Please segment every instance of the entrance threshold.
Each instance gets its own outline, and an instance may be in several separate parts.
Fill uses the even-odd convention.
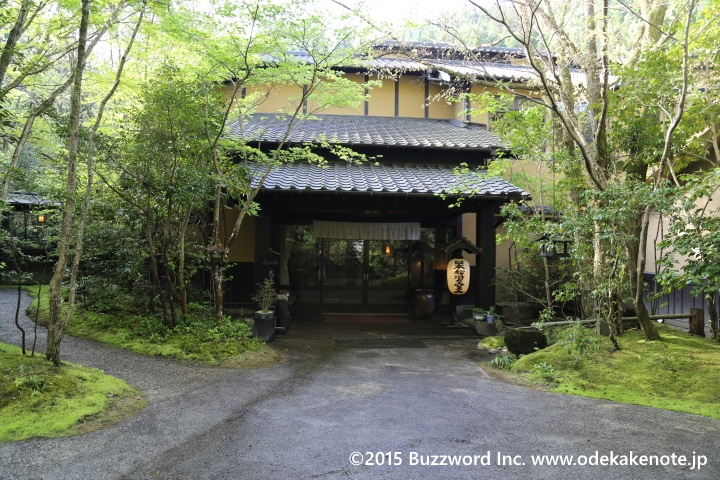
[[[429,318],[419,318],[415,316],[402,314],[390,316],[404,320],[402,323],[363,322],[363,319],[370,319],[378,314],[373,314],[357,316],[354,321],[340,322],[325,322],[325,314],[317,313],[306,313],[293,316],[290,327],[287,332],[276,336],[277,340],[298,338],[309,339],[343,339],[352,338],[359,339],[366,338],[449,339],[453,338],[480,339],[474,329],[465,328],[447,328],[442,325],[448,321],[448,315],[444,314],[433,315]]]

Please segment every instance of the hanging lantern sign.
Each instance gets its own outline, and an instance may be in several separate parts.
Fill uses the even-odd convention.
[[[448,261],[447,268],[447,282],[450,293],[454,295],[461,295],[466,293],[469,287],[470,277],[470,266],[468,260],[453,258]]]

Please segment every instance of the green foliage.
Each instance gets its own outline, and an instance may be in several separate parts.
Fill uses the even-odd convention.
[[[552,365],[545,362],[540,362],[542,363],[537,363],[532,366],[533,373],[549,382],[555,382],[558,378],[557,373]]]
[[[33,375],[29,375],[16,378],[14,382],[16,388],[21,392],[25,392],[27,391],[31,393],[31,395],[37,395],[43,392],[43,391],[48,384],[44,378]]]
[[[496,368],[503,369],[510,369],[511,367],[518,359],[516,355],[512,353],[508,353],[503,355],[497,356],[490,362],[490,365]]]
[[[252,334],[252,330],[245,322],[236,320],[225,316],[219,326],[214,321],[210,321],[210,312],[204,311],[189,315],[174,329],[173,333],[186,335],[195,339],[196,341],[209,343],[216,342],[247,342]]]
[[[570,363],[573,366],[577,366],[584,360],[601,350],[602,340],[596,335],[594,330],[588,328],[583,324],[579,322],[575,322],[571,326],[561,329],[556,335],[556,343],[565,348],[568,354],[572,359]]]
[[[277,301],[277,292],[275,288],[272,271],[265,279],[262,284],[258,284],[256,291],[252,298],[258,305],[258,311],[265,312],[271,311],[274,307]]]

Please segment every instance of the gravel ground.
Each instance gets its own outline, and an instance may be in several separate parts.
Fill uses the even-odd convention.
[[[105,430],[62,439],[36,439],[0,445],[0,479],[105,479],[178,478],[182,479],[387,478],[435,479],[439,478],[570,479],[582,478],[635,479],[720,479],[720,462],[717,451],[720,421],[693,415],[536,391],[494,381],[478,365],[474,341],[438,340],[407,343],[406,347],[364,348],[330,339],[277,340],[273,345],[285,358],[273,367],[249,370],[203,367],[138,355],[90,341],[68,337],[63,342],[63,359],[99,368],[140,388],[149,398],[149,406],[137,415]],[[13,325],[14,291],[0,289],[0,340],[18,345],[19,336]],[[574,454],[572,466],[534,466],[531,455]],[[700,469],[677,465],[677,455],[686,455],[689,462],[708,460]],[[642,455],[655,455],[663,465],[642,466]],[[453,460],[447,454],[472,465],[446,465]]]

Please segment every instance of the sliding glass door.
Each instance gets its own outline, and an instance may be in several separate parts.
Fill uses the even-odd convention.
[[[297,298],[298,307],[307,307],[325,312],[406,312],[408,307],[407,299],[410,286],[409,266],[411,241],[399,240],[388,241],[376,240],[344,240],[313,237],[309,226],[288,226],[286,231],[284,248],[282,254],[286,267],[281,275],[281,283],[288,284]]]

